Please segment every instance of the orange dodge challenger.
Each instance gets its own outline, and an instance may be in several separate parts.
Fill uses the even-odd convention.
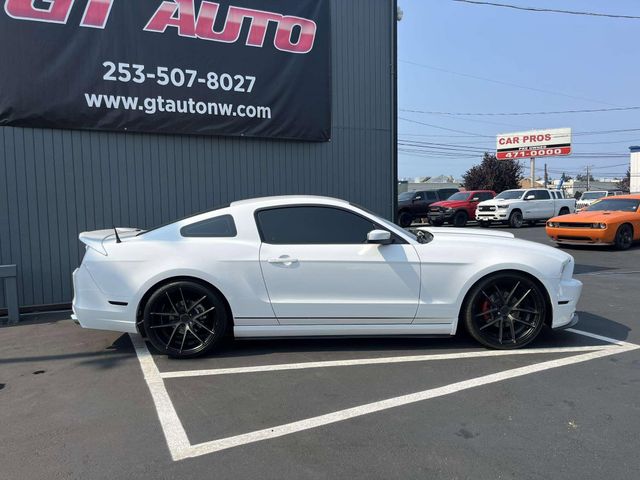
[[[546,223],[546,232],[550,238],[560,245],[567,244],[600,245],[614,245],[617,249],[624,250],[630,248],[634,240],[640,240],[640,194],[606,197],[592,204],[581,212],[552,218]]]

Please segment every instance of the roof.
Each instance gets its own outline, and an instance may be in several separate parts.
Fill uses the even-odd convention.
[[[238,200],[231,203],[230,206],[236,206],[266,203],[296,203],[294,202],[311,203],[321,201],[330,203],[349,204],[346,200],[325,196],[307,195],[283,195],[279,196],[272,196]]]

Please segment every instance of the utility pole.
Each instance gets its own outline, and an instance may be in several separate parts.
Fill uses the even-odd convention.
[[[535,157],[530,157],[530,180],[531,184],[530,188],[535,188]]]
[[[544,187],[547,188],[548,186],[549,181],[547,167],[547,163],[545,163],[544,166]]]

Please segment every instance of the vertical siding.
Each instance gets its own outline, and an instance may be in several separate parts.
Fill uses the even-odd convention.
[[[336,196],[361,204],[387,217],[392,217],[394,175],[392,171],[394,97],[392,77],[393,49],[391,38],[394,17],[393,0],[332,0],[332,141],[324,143],[291,142],[253,139],[116,133],[0,127],[0,264],[18,264],[20,305],[24,306],[70,302],[72,297],[71,273],[81,259],[82,249],[77,239],[78,232],[109,227],[113,225],[146,228],[238,199],[268,195],[301,193]],[[5,308],[4,293],[0,284],[0,308]]]

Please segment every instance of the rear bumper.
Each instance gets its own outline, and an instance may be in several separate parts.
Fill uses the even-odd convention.
[[[559,329],[568,328],[576,324],[578,320],[576,309],[582,290],[583,284],[579,280],[573,279],[563,280],[560,282],[558,296],[554,308],[552,324],[552,329]]]
[[[72,306],[73,314],[71,318],[84,328],[136,333],[135,316],[135,306],[129,305],[111,305],[109,300],[96,284],[86,268],[81,265],[73,273],[74,296]]]

